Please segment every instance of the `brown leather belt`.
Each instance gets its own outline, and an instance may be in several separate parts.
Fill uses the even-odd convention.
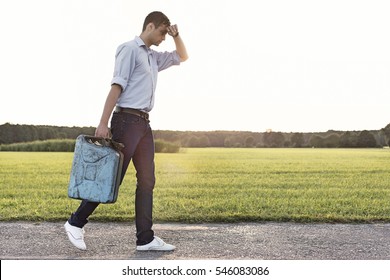
[[[146,120],[149,120],[149,114],[145,112],[136,109],[128,108],[124,108],[116,106],[115,111],[116,113],[120,113],[120,112],[132,114],[140,117]]]

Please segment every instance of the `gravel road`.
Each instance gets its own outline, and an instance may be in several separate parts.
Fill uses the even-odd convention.
[[[155,260],[234,259],[294,260],[390,260],[390,224],[307,224],[285,223],[249,223],[227,224],[154,224],[155,234],[169,243],[176,245],[177,249],[173,252],[136,252],[135,247],[135,226],[131,223],[103,223],[91,221],[85,228],[86,232],[85,239],[87,246],[87,251],[81,251],[71,245],[63,228],[63,223],[0,222],[0,259],[6,260],[25,259],[58,259],[62,260],[75,259],[132,260]]]

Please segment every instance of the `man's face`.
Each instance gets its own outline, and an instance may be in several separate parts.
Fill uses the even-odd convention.
[[[159,46],[160,43],[165,40],[165,37],[168,31],[166,25],[160,25],[158,28],[154,28],[150,34],[150,39],[152,43],[152,45]]]

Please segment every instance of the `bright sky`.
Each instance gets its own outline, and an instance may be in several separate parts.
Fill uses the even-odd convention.
[[[207,1],[203,0],[130,1],[124,0],[2,0],[0,4],[0,123],[38,124],[76,126],[97,126],[112,77],[116,46],[140,34],[145,16],[153,10],[163,11],[173,23],[177,23],[191,58],[180,66],[160,72],[156,95],[156,103],[151,115],[153,129],[184,130],[241,130],[262,132],[269,128],[275,131],[310,132],[318,131],[380,129],[390,123],[390,16],[390,5],[389,1],[329,0],[325,1],[301,0],[276,0],[272,1],[238,0]],[[172,38],[168,37],[156,50],[172,50],[174,46]]]

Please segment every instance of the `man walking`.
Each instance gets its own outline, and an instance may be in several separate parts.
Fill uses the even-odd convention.
[[[145,19],[141,35],[132,40],[119,46],[116,52],[114,73],[109,93],[106,100],[100,122],[94,136],[109,138],[112,133],[112,139],[125,145],[122,151],[124,155],[122,174],[122,181],[131,159],[136,170],[137,182],[135,200],[136,243],[138,251],[146,251],[150,250],[165,251],[175,250],[175,246],[166,243],[161,239],[154,235],[152,228],[153,191],[155,182],[154,157],[154,142],[151,128],[149,124],[149,113],[154,106],[155,92],[158,72],[163,70],[173,65],[178,65],[188,59],[187,51],[178,31],[177,25],[172,25],[167,17],[162,12],[152,12]],[[88,222],[88,218],[100,203],[83,200],[78,208],[64,225],[69,239],[73,245],[82,250],[86,250],[86,245],[84,241],[84,225]],[[175,42],[176,50],[169,52],[158,52],[149,48],[153,45],[158,46],[165,38],[166,34],[170,35]],[[108,126],[108,122],[112,112],[111,131]]]

